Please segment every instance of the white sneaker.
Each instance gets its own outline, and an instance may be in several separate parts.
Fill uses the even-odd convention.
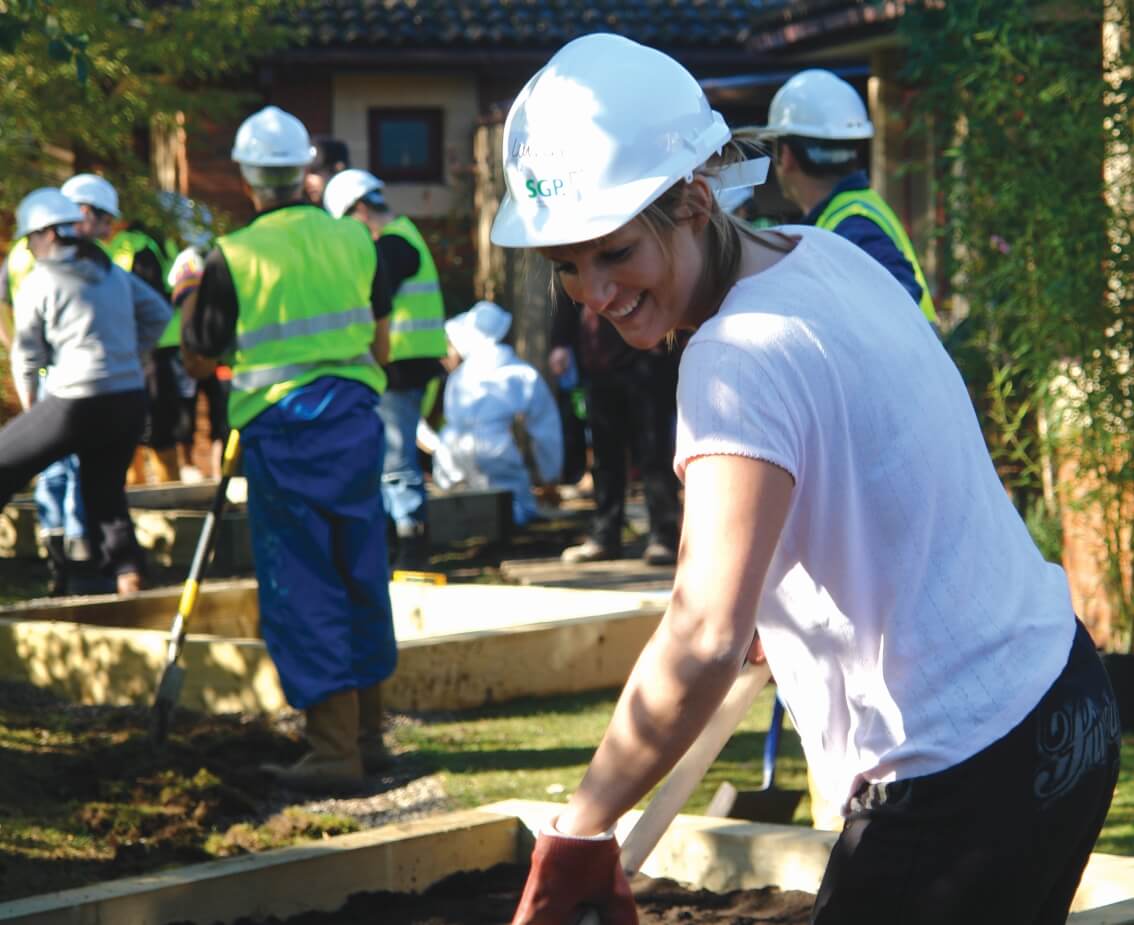
[[[181,482],[188,484],[198,483],[204,480],[203,473],[197,467],[190,465],[186,465],[179,468],[179,477]]]
[[[581,544],[569,547],[561,552],[561,561],[570,564],[613,560],[621,557],[621,549],[606,547],[594,540],[589,538]]]

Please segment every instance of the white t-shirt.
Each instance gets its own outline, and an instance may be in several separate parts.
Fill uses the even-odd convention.
[[[951,767],[1002,737],[1024,718],[1062,671],[1073,639],[1074,615],[1062,568],[1044,561],[996,475],[961,375],[909,295],[882,266],[847,240],[817,228],[790,226],[780,230],[801,240],[776,266],[736,283],[717,312],[689,341],[680,364],[675,471],[683,479],[687,463],[697,456],[733,454],[765,460],[785,469],[795,480],[788,516],[759,602],[758,625],[766,655],[820,787],[829,798],[844,800],[862,781],[879,782],[925,775]]]

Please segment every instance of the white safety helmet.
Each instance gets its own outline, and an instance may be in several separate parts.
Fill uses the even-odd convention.
[[[89,173],[74,175],[60,187],[60,192],[77,205],[86,205],[116,217],[120,217],[118,195],[113,185],[101,176]]]
[[[239,164],[256,167],[299,167],[308,165],[314,158],[316,153],[306,128],[298,118],[274,106],[268,106],[248,117],[239,127],[230,157]]]
[[[35,190],[24,197],[18,205],[16,211],[17,225],[15,236],[19,240],[34,232],[57,226],[68,226],[83,220],[83,214],[78,205],[56,188],[44,187]],[[61,229],[65,236],[73,236],[73,229]]]
[[[328,182],[323,193],[323,206],[334,218],[342,218],[361,198],[376,208],[386,208],[386,203],[382,195],[385,183],[367,171],[353,168],[338,172]]]
[[[776,137],[788,135],[824,140],[865,140],[873,137],[874,129],[863,101],[854,87],[830,71],[823,69],[807,69],[793,76],[777,91],[770,104],[768,125],[758,128],[763,137]]]
[[[687,178],[730,140],[731,133],[722,116],[713,110],[697,81],[678,62],[663,53],[617,35],[601,33],[580,37],[563,46],[527,83],[511,107],[504,128],[503,151],[506,192],[490,233],[492,242],[506,247],[533,247],[580,243],[610,233],[636,216],[677,181]]]
[[[446,321],[444,327],[447,338],[462,358],[466,357],[480,349],[499,343],[506,335],[511,325],[512,315],[493,301],[482,300],[473,305],[470,309],[453,317]]]

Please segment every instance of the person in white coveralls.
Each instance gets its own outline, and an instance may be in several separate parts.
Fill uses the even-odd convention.
[[[488,488],[511,491],[513,524],[523,526],[539,515],[528,466],[516,436],[517,430],[524,434],[539,485],[552,485],[558,480],[563,462],[562,428],[558,410],[551,390],[535,368],[518,357],[512,347],[502,342],[511,325],[511,315],[494,302],[482,301],[445,323],[450,352],[445,364],[451,368],[443,393],[444,425],[436,435],[424,421],[419,425],[417,442],[433,454],[433,478],[439,488]]]

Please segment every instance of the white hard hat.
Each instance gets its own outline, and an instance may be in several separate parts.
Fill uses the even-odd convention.
[[[17,226],[15,236],[18,240],[33,232],[61,225],[70,225],[83,219],[83,214],[78,205],[56,188],[46,187],[34,190],[22,199],[16,210]]]
[[[324,190],[323,201],[324,208],[335,218],[340,218],[348,212],[354,204],[365,197],[368,203],[379,208],[387,206],[381,194],[385,184],[372,174],[362,169],[348,169],[335,174],[328,182]]]
[[[770,104],[768,125],[758,129],[766,137],[790,135],[825,140],[861,140],[873,138],[874,129],[862,99],[854,87],[827,69],[807,69],[793,76],[777,91]]]
[[[600,33],[581,37],[565,45],[530,80],[513,103],[505,124],[503,151],[506,192],[492,227],[491,240],[501,246],[532,247],[578,243],[606,235],[631,220],[678,180],[688,177],[729,141],[731,133],[722,116],[713,110],[693,75],[669,56],[620,36]]]
[[[483,300],[478,302],[468,310],[457,315],[445,322],[445,333],[460,357],[466,357],[480,348],[498,343],[506,336],[512,321],[512,316],[504,309],[494,302]]]
[[[298,118],[274,106],[268,106],[245,119],[238,129],[231,155],[232,161],[252,167],[300,167],[311,163],[316,153],[306,128]]]
[[[104,177],[89,173],[74,175],[60,187],[60,192],[77,205],[87,205],[116,217],[120,216],[118,196],[114,187]]]

